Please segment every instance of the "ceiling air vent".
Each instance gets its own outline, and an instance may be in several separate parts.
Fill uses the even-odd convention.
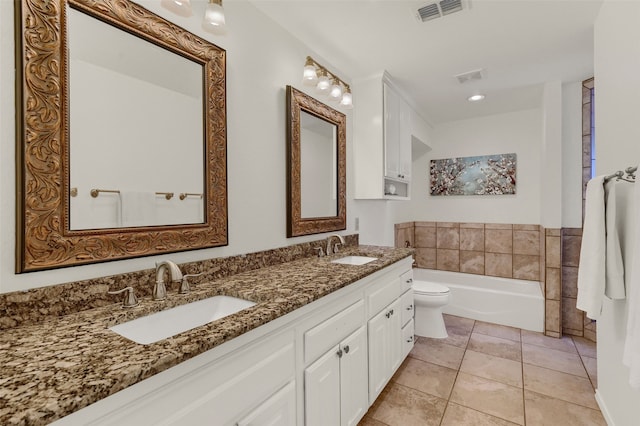
[[[450,14],[456,12],[463,10],[462,1],[464,0],[442,0],[439,2],[437,2],[426,5],[418,9],[416,15],[420,21],[424,22]]]
[[[470,71],[456,75],[455,76],[455,77],[461,85],[462,84],[467,82],[476,80],[480,80],[485,77],[485,73],[484,69],[478,69],[476,70]]]

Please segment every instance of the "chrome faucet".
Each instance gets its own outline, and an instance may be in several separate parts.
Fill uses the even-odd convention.
[[[345,242],[344,238],[340,235],[336,234],[331,234],[327,239],[326,254],[329,255],[333,253],[338,253],[338,246],[340,245],[344,246]],[[332,248],[331,244],[333,237],[337,237],[340,241],[340,242],[335,244]]]
[[[166,287],[164,281],[164,276],[165,270],[169,270],[169,277],[172,282],[179,282],[182,280],[183,276],[178,266],[174,262],[166,260],[156,264],[156,281],[153,293],[153,300],[162,300],[166,299]]]

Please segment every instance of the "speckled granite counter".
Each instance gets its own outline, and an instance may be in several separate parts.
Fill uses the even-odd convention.
[[[0,336],[0,363],[2,370],[0,377],[0,425],[44,425],[219,345],[348,285],[412,254],[414,250],[360,246],[331,257],[310,257],[235,275],[197,285],[189,295],[178,295],[173,288],[167,301],[156,302],[145,296],[138,307],[124,310],[116,304],[67,315],[38,324],[22,326],[3,330]],[[256,302],[255,306],[209,324],[150,345],[141,345],[130,341],[109,330],[110,326],[166,308],[220,294],[238,297]],[[348,254],[357,254],[376,257],[376,261],[360,266],[336,264],[329,261]]]

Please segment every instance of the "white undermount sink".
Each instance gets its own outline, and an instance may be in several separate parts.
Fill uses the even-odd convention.
[[[132,341],[142,344],[150,344],[206,324],[253,306],[254,302],[227,296],[217,296],[182,305],[110,327],[111,330]]]
[[[331,261],[331,263],[336,263],[350,265],[363,265],[371,262],[377,260],[377,258],[364,256],[359,256],[353,255],[355,256],[347,256]]]

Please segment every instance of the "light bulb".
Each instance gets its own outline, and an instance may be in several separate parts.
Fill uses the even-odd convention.
[[[307,65],[304,67],[303,76],[303,84],[311,86],[316,85],[318,81],[318,78],[315,67],[312,65]]]
[[[203,20],[202,25],[205,30],[214,34],[224,34],[226,31],[225,18],[224,11],[221,5],[214,0],[210,0],[210,2],[207,6],[204,16]]]
[[[326,74],[322,73],[319,78],[318,81],[316,88],[316,91],[320,94],[324,95],[328,93],[330,89],[331,85],[330,81]]]
[[[486,96],[481,94],[478,94],[470,96],[467,100],[471,102],[475,102],[483,100],[485,97]]]
[[[192,10],[190,0],[162,0],[161,5],[168,10],[180,16],[186,17],[190,17],[192,14]]]
[[[352,95],[349,89],[347,88],[343,94],[342,97],[340,104],[344,107],[348,109],[354,108],[353,107]]]
[[[334,78],[332,82],[332,85],[330,89],[329,96],[330,100],[334,101],[338,101],[341,99],[342,95],[342,88],[336,78]]]

